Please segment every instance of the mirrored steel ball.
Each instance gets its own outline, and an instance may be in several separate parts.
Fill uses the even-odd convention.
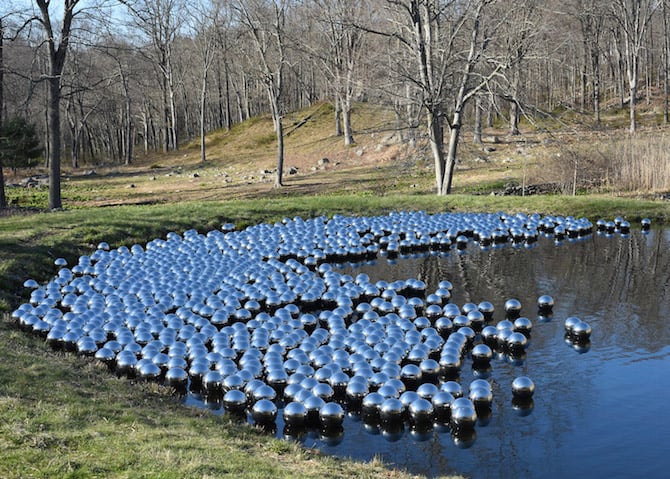
[[[547,314],[553,311],[554,304],[554,300],[551,296],[547,295],[541,295],[538,299],[537,303],[538,307],[539,314]]]
[[[376,424],[380,419],[380,408],[385,399],[379,392],[373,392],[366,395],[362,401],[361,408],[361,412],[364,422],[371,424]]]
[[[271,401],[267,399],[262,399],[254,404],[251,411],[251,415],[254,422],[260,425],[267,425],[275,422],[278,413],[277,406]]]
[[[581,322],[580,318],[574,316],[570,316],[565,320],[564,325],[565,329],[567,333],[572,334],[574,326],[579,323]]]
[[[477,420],[477,414],[474,405],[471,401],[466,399],[469,404],[461,403],[457,404],[458,400],[457,398],[452,404],[450,422],[453,430],[473,429]]]
[[[173,388],[178,392],[182,392],[186,390],[188,383],[188,373],[184,369],[177,367],[172,367],[167,370],[165,374],[165,381],[167,385]]]
[[[522,308],[521,303],[518,299],[510,298],[504,303],[504,308],[507,318],[512,319],[517,318],[520,314]]]
[[[574,325],[572,329],[571,333],[575,340],[581,342],[589,340],[590,336],[591,336],[592,330],[591,326],[587,323],[583,321],[580,321]]]
[[[408,410],[410,421],[415,425],[425,425],[432,424],[434,413],[434,408],[432,402],[427,399],[420,397],[415,400],[409,405]]]
[[[333,429],[342,427],[345,415],[345,412],[341,405],[336,402],[327,402],[319,409],[319,416],[321,427],[325,429]]]
[[[454,400],[454,398],[451,394],[446,391],[439,391],[434,394],[431,400],[434,409],[435,419],[438,423],[445,424],[449,422],[451,414],[451,406]]]
[[[509,351],[513,354],[518,354],[524,352],[527,346],[528,342],[528,338],[523,334],[519,332],[512,332],[507,339],[507,347]]]
[[[525,335],[525,336],[529,336],[532,330],[532,323],[530,319],[526,317],[520,317],[514,320],[513,329],[515,332],[519,332]]]
[[[514,397],[521,399],[528,399],[532,397],[535,391],[535,385],[531,379],[526,376],[519,376],[513,380],[512,385],[512,390]]]
[[[405,407],[399,399],[395,398],[386,398],[380,407],[380,420],[383,425],[390,425],[399,424],[404,421],[405,413]]]
[[[454,381],[446,381],[440,386],[440,390],[450,393],[455,399],[459,398],[463,396],[463,388],[458,382]]]
[[[471,352],[471,356],[473,361],[473,367],[480,367],[478,368],[489,366],[490,362],[493,357],[493,353],[491,349],[488,345],[482,343],[474,346]]]
[[[283,412],[283,418],[285,423],[289,425],[296,426],[305,426],[307,418],[307,410],[305,406],[301,402],[293,401],[284,407]]]

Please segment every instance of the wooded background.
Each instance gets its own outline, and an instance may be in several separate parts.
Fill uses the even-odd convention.
[[[49,207],[60,208],[60,161],[68,161],[73,168],[102,162],[128,164],[139,155],[155,151],[172,151],[200,136],[202,161],[206,161],[205,136],[210,130],[226,128],[260,114],[272,114],[277,139],[277,187],[283,183],[283,114],[326,100],[334,105],[333,129],[347,145],[356,142],[349,114],[355,102],[370,102],[386,106],[395,113],[397,131],[408,145],[427,140],[434,161],[437,194],[449,194],[462,128],[468,126],[480,142],[482,128],[503,122],[510,135],[518,134],[521,118],[539,125],[545,117],[570,110],[578,114],[580,123],[598,128],[605,108],[629,109],[629,132],[636,132],[638,103],[663,98],[663,123],[668,122],[668,9],[666,0],[516,0],[50,0],[3,0],[0,12],[0,120],[27,119],[43,139],[45,161],[50,171]]]

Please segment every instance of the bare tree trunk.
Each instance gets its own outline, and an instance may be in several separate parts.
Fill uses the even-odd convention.
[[[60,122],[60,72],[55,75],[55,68],[51,66],[51,74],[48,80],[49,94],[48,106],[47,110],[49,129],[50,148],[49,163],[49,188],[48,205],[49,209],[57,209],[62,208],[60,172],[61,135]]]
[[[170,74],[169,85],[170,116],[170,121],[171,127],[170,132],[171,136],[170,141],[172,144],[172,149],[176,151],[179,150],[179,139],[178,135],[177,114],[177,107],[175,99],[175,90],[173,82],[172,74]]]
[[[335,135],[339,137],[343,135],[342,124],[342,117],[341,100],[336,93],[335,100]]]
[[[133,140],[132,135],[133,129],[131,113],[131,100],[129,95],[127,95],[125,101],[125,124],[126,144],[126,148],[124,153],[125,159],[125,165],[130,165],[132,161],[133,146]]]
[[[434,161],[436,181],[437,190],[437,194],[440,195],[447,193],[443,190],[443,181],[445,172],[444,145],[442,122],[441,117],[430,109],[427,112],[428,129],[429,143]]]
[[[230,81],[228,67],[227,62],[224,62],[225,74],[225,127],[229,132],[232,127],[232,113],[231,109],[230,86]]]
[[[283,125],[281,115],[277,120],[276,136],[277,138],[277,171],[275,183],[275,187],[278,188],[283,186],[283,177],[284,155],[284,146],[283,129]]]
[[[206,134],[205,119],[207,84],[208,68],[204,67],[202,74],[202,80],[200,100],[200,139],[201,161],[203,164],[206,160],[206,140],[205,136]]]
[[[354,144],[353,132],[351,122],[351,102],[348,97],[343,103],[342,113],[343,125],[344,144],[348,146]]]
[[[443,183],[442,190],[443,194],[450,194],[452,189],[452,180],[457,158],[457,151],[460,134],[461,124],[461,113],[457,111],[454,114],[450,132],[450,136],[446,161],[445,175],[443,179]]]
[[[662,5],[664,39],[663,54],[663,75],[664,79],[663,92],[663,122],[666,126],[669,122],[669,101],[670,79],[670,71],[669,66],[670,58],[670,32],[668,26],[668,22],[667,1],[663,0]]]
[[[482,114],[481,101],[478,95],[477,97],[476,95],[474,105],[474,135],[473,140],[475,144],[482,145]]]
[[[0,20],[0,131],[4,125],[4,120],[3,116],[4,110],[4,67],[3,46],[4,30],[1,17]],[[3,168],[3,162],[2,143],[0,140],[0,209],[3,209],[7,207],[7,203],[5,191],[5,184]]]

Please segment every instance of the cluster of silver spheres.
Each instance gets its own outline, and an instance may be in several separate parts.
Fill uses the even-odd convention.
[[[424,251],[445,252],[475,242],[483,246],[513,242],[532,243],[540,234],[577,238],[593,231],[589,220],[539,215],[465,214],[402,212],[376,217],[295,218],[235,231],[231,224],[205,234],[191,230],[141,245],[113,249],[103,242],[91,256],[83,256],[70,269],[63,259],[57,260],[58,274],[43,287],[29,279],[24,286],[32,289],[30,300],[12,313],[21,327],[39,334],[55,348],[97,358],[121,376],[160,381],[182,392],[193,391],[260,425],[274,425],[279,417],[293,430],[314,427],[340,434],[346,410],[360,413],[367,424],[376,425],[392,435],[407,424],[419,433],[439,423],[448,426],[460,442],[472,437],[474,425],[490,416],[494,390],[486,379],[493,354],[524,355],[533,323],[521,314],[521,302],[511,298],[504,303],[505,319],[492,326],[493,304],[486,301],[458,306],[450,301],[452,284],[442,280],[435,291],[428,291],[421,280],[373,281],[364,273],[354,277],[337,272],[332,263],[367,260]],[[527,412],[531,407],[534,386],[531,380],[520,376],[510,385],[516,402]],[[482,374],[464,390],[456,380],[465,361]],[[554,304],[550,296],[540,296],[537,307],[540,314],[550,314]],[[591,331],[578,322],[569,326],[570,335],[583,339]]]
[[[629,234],[631,230],[631,223],[622,217],[618,216],[611,220],[607,220],[602,218],[596,221],[596,229],[598,234],[611,235],[617,233],[625,236]],[[651,227],[651,220],[648,218],[643,218],[640,223],[641,231],[644,232],[648,232]]]

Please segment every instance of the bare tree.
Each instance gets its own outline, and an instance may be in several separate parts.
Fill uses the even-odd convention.
[[[606,16],[605,6],[602,0],[577,0],[574,14],[579,21],[586,60],[590,67],[592,88],[591,95],[595,123],[599,126],[601,119],[601,110],[600,106],[601,96],[601,68],[600,64],[601,44],[601,39],[604,29],[604,24]]]
[[[427,119],[427,135],[434,161],[437,195],[451,194],[453,174],[457,159],[457,152],[466,104],[479,92],[487,88],[492,79],[509,67],[509,63],[484,57],[495,28],[483,29],[484,11],[494,4],[496,0],[474,0],[463,2],[443,2],[432,0],[388,0],[396,27],[394,31],[384,33],[400,41],[409,53],[409,64],[396,66],[405,69],[401,75],[414,83],[419,92],[418,97]],[[449,139],[445,155],[444,127],[449,128]],[[494,26],[504,22],[504,18],[496,18]]]
[[[206,162],[206,116],[208,81],[209,74],[217,55],[217,49],[221,36],[219,31],[228,27],[229,20],[226,15],[230,13],[225,10],[224,2],[216,1],[208,5],[201,4],[193,8],[189,17],[190,27],[192,31],[192,41],[200,63],[201,84],[200,91],[200,139],[201,161]]]
[[[61,175],[61,130],[60,117],[61,83],[62,75],[71,39],[73,21],[82,10],[77,8],[81,0],[64,0],[62,13],[55,16],[50,9],[50,0],[35,0],[39,10],[39,15],[35,18],[41,25],[45,33],[45,42],[48,52],[48,70],[46,74],[46,80],[48,87],[48,103],[47,107],[49,134],[49,191],[48,208],[57,209],[62,207],[60,173]],[[60,26],[54,24],[54,21],[60,21]]]
[[[163,145],[164,152],[172,149],[177,150],[179,146],[177,115],[175,70],[173,50],[175,41],[183,25],[184,17],[184,0],[118,0],[127,6],[133,17],[137,28],[151,43],[152,51],[140,50],[147,58],[153,67],[157,70],[162,97],[163,126],[164,130]]]
[[[624,45],[624,58],[628,83],[629,100],[630,132],[635,134],[636,128],[636,100],[638,88],[640,60],[649,24],[654,13],[658,7],[658,0],[613,0],[611,14],[622,30]]]
[[[4,58],[3,54],[4,42],[4,34],[3,19],[0,17],[0,131],[4,124],[4,78]],[[3,169],[2,139],[0,137],[0,209],[3,209],[7,207],[7,201],[5,191],[5,183]]]
[[[255,47],[259,63],[259,73],[265,86],[268,96],[277,139],[277,167],[275,183],[276,188],[283,186],[284,143],[282,118],[283,114],[284,72],[287,63],[286,54],[286,17],[292,0],[235,0],[234,4],[238,20],[244,27]]]
[[[336,127],[336,132],[343,135],[345,145],[350,145],[354,143],[353,132],[351,124],[351,115],[354,93],[356,68],[362,51],[365,30],[356,27],[356,23],[360,21],[369,11],[371,6],[368,1],[346,0],[315,0],[315,13],[316,22],[319,27],[318,33],[326,39],[325,46],[325,51],[311,47],[310,52],[320,63],[324,67],[328,80],[332,82],[335,97]],[[340,129],[340,117],[344,128]]]

